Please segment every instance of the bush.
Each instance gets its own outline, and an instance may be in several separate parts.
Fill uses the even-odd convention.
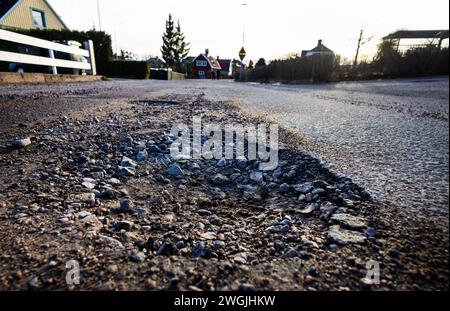
[[[269,65],[249,70],[246,73],[245,80],[257,82],[271,82],[275,81],[280,82],[298,82],[308,80],[312,80],[315,82],[327,82],[332,80],[335,69],[337,65],[336,59],[334,55],[316,55],[311,57],[298,57],[294,59],[275,61],[271,62]]]
[[[379,46],[377,54],[372,65],[375,70],[380,72],[387,77],[406,77],[423,76],[443,74],[449,75],[449,52],[448,48],[440,49],[434,46],[429,46],[413,48],[408,50],[404,53],[399,53],[392,42],[388,41],[383,41]]]
[[[110,77],[130,78],[137,79],[149,79],[150,75],[150,67],[148,62],[144,61],[133,61],[125,60],[123,61],[114,61],[108,62],[105,74]]]
[[[105,74],[105,71],[108,64],[112,59],[113,54],[112,47],[111,36],[102,31],[98,31],[92,30],[84,32],[85,31],[59,30],[51,30],[29,29],[31,30],[14,29],[12,31],[26,35],[50,41],[54,41],[73,40],[82,43],[88,40],[92,40],[94,44],[94,50],[95,54],[97,71],[99,75]],[[11,50],[11,43],[7,42],[0,42],[0,49]]]

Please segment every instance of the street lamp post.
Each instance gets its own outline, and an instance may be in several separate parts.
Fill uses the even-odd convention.
[[[99,30],[102,31],[101,16],[100,9],[100,5],[99,0],[97,0],[97,8],[98,14],[99,26]]]
[[[245,57],[245,49],[244,51],[245,39],[246,21],[246,14],[245,10],[247,6],[247,4],[246,3],[242,3],[243,13],[243,27],[242,44],[242,48],[240,52],[241,66],[240,71],[240,75],[239,79],[242,83],[244,80],[244,65],[243,61]]]

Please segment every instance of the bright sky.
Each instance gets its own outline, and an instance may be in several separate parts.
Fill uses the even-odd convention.
[[[399,29],[449,29],[449,0],[313,0],[307,1],[291,0],[130,0],[100,0],[101,27],[113,36],[113,48],[125,49],[140,55],[160,55],[161,38],[165,25],[165,21],[169,13],[179,20],[191,47],[190,55],[196,55],[209,48],[212,55],[224,58],[237,58],[242,44],[242,34],[245,27],[245,47],[249,59],[257,60],[260,56],[270,60],[290,53],[315,48],[318,39],[322,39],[325,45],[345,57],[352,58],[356,47],[356,42],[360,29],[364,28],[368,37],[375,36],[373,40],[362,48],[362,55],[373,55],[380,38],[389,33]],[[99,26],[96,0],[48,0],[71,29],[86,30]]]

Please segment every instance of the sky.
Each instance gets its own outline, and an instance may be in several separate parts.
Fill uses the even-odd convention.
[[[179,21],[191,48],[190,55],[195,56],[209,48],[212,55],[224,58],[238,58],[238,53],[243,43],[247,52],[247,60],[251,59],[255,61],[262,57],[268,60],[279,58],[290,53],[296,53],[314,48],[320,38],[325,45],[343,57],[350,59],[354,57],[359,32],[363,28],[367,38],[374,37],[371,41],[363,46],[361,52],[363,57],[372,57],[381,38],[397,29],[449,29],[449,0],[443,0],[317,0],[304,1],[296,0],[126,0],[99,0],[101,29],[111,34],[113,41],[113,49],[123,49],[134,53],[141,57],[145,55],[160,55],[161,37],[165,27],[165,21],[170,12]],[[81,30],[100,29],[97,0],[47,0],[71,29]]]

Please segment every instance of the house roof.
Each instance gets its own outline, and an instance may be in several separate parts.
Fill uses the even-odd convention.
[[[218,61],[221,67],[221,69],[225,71],[229,71],[230,69],[231,64],[232,60],[230,59],[219,59]]]
[[[322,40],[319,40],[318,45],[313,49],[309,51],[311,52],[315,52],[328,53],[326,52],[330,53],[334,53],[331,49],[327,48],[324,44],[323,46]]]
[[[22,0],[1,0],[0,3],[0,22],[9,15],[9,13],[13,11],[16,6],[19,5]],[[46,4],[56,17],[62,24],[65,28],[69,29],[62,19],[53,8],[48,1],[44,0],[42,1]]]
[[[445,39],[449,38],[449,30],[401,30],[390,34],[382,39],[429,39],[440,38]]]
[[[0,19],[2,19],[17,3],[21,0],[1,0],[0,3]]]
[[[194,58],[192,62],[194,62],[200,57],[201,57],[205,58],[208,62],[208,63],[212,69],[214,69],[218,70],[222,69],[222,68],[219,62],[214,58],[203,53],[202,53],[198,55],[198,56]]]

